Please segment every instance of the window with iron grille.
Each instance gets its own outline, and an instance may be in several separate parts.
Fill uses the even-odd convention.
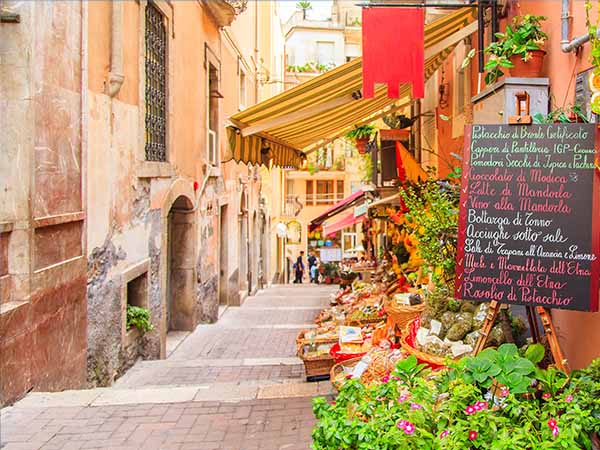
[[[145,75],[146,79],[145,90],[145,126],[146,130],[145,151],[146,161],[166,161],[167,95],[167,35],[163,15],[150,0],[146,6],[145,23]]]

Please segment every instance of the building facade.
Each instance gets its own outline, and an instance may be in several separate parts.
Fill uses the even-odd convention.
[[[258,168],[224,160],[227,146],[224,130],[225,118],[270,94],[269,79],[282,79],[282,51],[276,48],[283,40],[272,38],[274,2],[217,1],[173,2],[150,0],[135,2],[2,2],[3,11],[18,15],[21,23],[3,23],[1,87],[2,91],[2,116],[8,118],[8,131],[2,135],[2,179],[7,181],[2,193],[1,227],[2,339],[2,404],[11,401],[30,390],[56,390],[110,384],[139,358],[165,358],[169,331],[193,331],[198,324],[217,321],[220,307],[239,304],[263,284],[268,262],[269,214],[261,197],[261,178]],[[148,308],[153,330],[142,335],[126,326],[129,306]]]
[[[327,244],[342,248],[344,244],[358,242],[357,230],[348,230],[348,236],[339,231],[334,239],[316,239],[309,235],[308,225],[313,218],[360,188],[364,178],[365,169],[363,159],[349,142],[339,139],[308,155],[306,165],[302,170],[274,169],[267,177],[263,177],[263,183],[268,186],[271,217],[270,271],[269,280],[275,283],[290,281],[292,264],[300,251],[313,252],[319,257],[319,249]],[[361,9],[352,2],[336,0],[332,2],[330,18],[317,21],[304,11],[298,10],[282,25],[285,38],[285,79],[282,85],[286,89],[311,79],[332,68],[343,64],[361,55],[361,29],[360,25]],[[277,225],[287,230],[278,234]]]

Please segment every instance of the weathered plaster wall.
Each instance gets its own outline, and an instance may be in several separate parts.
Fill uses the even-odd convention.
[[[0,304],[0,405],[12,402],[30,390],[58,390],[81,387],[85,384],[86,326],[85,285],[85,241],[83,237],[85,219],[83,200],[81,85],[82,78],[81,47],[83,20],[81,3],[75,2],[9,2],[3,2],[3,7],[21,15],[19,24],[1,24],[0,57],[0,115],[3,119],[0,147],[2,151],[0,157],[0,228],[3,258],[7,265],[0,278],[2,298]]]
[[[207,54],[220,69],[220,91],[224,97],[220,102],[220,128],[223,129],[226,117],[236,111],[239,103],[236,46],[224,41],[222,32],[199,2],[156,2],[166,19],[168,46],[168,163],[149,163],[144,161],[144,47],[143,32],[146,1],[123,3],[123,34],[121,43],[111,44],[112,2],[92,2],[89,7],[88,160],[88,212],[94,219],[88,228],[88,264],[91,268],[88,275],[88,311],[90,318],[88,337],[88,378],[96,384],[109,384],[140,355],[147,358],[164,357],[166,352],[166,334],[171,329],[193,330],[198,324],[217,321],[220,266],[220,206],[227,205],[227,230],[226,281],[228,304],[240,304],[240,278],[238,274],[238,218],[241,181],[248,185],[250,215],[258,208],[259,179],[248,179],[248,168],[231,162],[209,170],[207,165],[206,130],[207,104]],[[129,336],[122,332],[125,273],[144,260],[149,260],[147,303],[155,329],[140,342],[139,352],[131,346]],[[122,45],[124,54],[124,83],[114,99],[105,94],[110,67],[111,45]],[[220,155],[225,153],[225,133],[220,138]],[[249,84],[249,99],[253,102],[255,89]],[[241,32],[252,26],[255,22],[246,20]]]

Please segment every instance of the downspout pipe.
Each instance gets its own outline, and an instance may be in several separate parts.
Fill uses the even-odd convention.
[[[561,50],[565,53],[569,53],[575,51],[590,40],[589,33],[569,40],[570,24],[569,22],[571,18],[570,14],[571,0],[562,0],[561,21]],[[596,35],[600,38],[600,29]]]
[[[120,1],[112,1],[111,32],[111,64],[108,79],[107,93],[111,97],[115,97],[120,90],[124,81],[123,68],[123,41],[122,37],[123,27],[123,8],[124,2]]]

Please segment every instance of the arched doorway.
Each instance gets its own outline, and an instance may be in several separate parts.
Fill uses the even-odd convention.
[[[167,277],[166,322],[168,331],[193,331],[197,322],[196,318],[195,283],[195,225],[193,204],[190,199],[182,195],[173,202],[168,214],[167,245],[168,250],[167,265]]]

